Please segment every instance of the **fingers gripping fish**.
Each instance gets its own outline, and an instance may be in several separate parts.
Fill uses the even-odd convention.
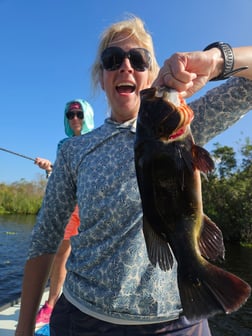
[[[209,317],[221,312],[230,313],[238,309],[248,298],[251,290],[248,284],[236,276],[214,265],[210,262],[219,259],[224,259],[225,250],[221,230],[203,212],[200,172],[206,173],[214,169],[214,164],[208,152],[203,148],[195,144],[191,133],[190,126],[194,116],[193,112],[176,91],[163,87],[155,87],[141,91],[141,104],[138,116],[135,146],[135,162],[137,179],[142,202],[143,214],[143,229],[148,255],[152,264],[166,271],[173,267],[173,260],[175,256],[178,266],[177,273],[180,296],[184,315],[191,320]]]

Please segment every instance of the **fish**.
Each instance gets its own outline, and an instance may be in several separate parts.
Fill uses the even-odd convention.
[[[141,199],[143,214],[143,233],[149,260],[154,267],[158,267],[165,272],[169,271],[174,265],[174,258],[177,263],[177,281],[183,313],[182,314],[190,321],[208,318],[221,313],[229,314],[239,309],[247,300],[251,293],[249,284],[237,276],[223,269],[220,262],[225,259],[225,248],[222,233],[218,226],[204,213],[203,206],[201,184],[201,175],[205,176],[214,169],[214,163],[208,151],[195,143],[190,127],[194,117],[194,113],[177,91],[163,86],[146,89],[141,91],[141,101],[137,119],[134,152],[136,176]]]

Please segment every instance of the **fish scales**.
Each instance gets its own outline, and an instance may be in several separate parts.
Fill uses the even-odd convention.
[[[209,317],[219,313],[230,313],[240,308],[246,301],[250,295],[251,289],[247,283],[235,275],[213,264],[214,260],[223,260],[225,252],[222,234],[220,230],[210,218],[203,213],[200,172],[206,173],[214,169],[214,164],[208,152],[203,148],[195,144],[190,128],[193,117],[193,112],[186,104],[177,92],[166,87],[152,87],[141,92],[141,103],[137,121],[135,148],[135,163],[137,179],[143,208],[143,231],[149,258],[154,267],[159,267],[164,271],[169,271],[173,266],[173,258],[176,257],[178,285],[183,313],[189,320],[196,320]]]

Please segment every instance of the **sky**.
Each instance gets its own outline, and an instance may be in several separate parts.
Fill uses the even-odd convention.
[[[101,126],[108,113],[107,101],[102,91],[95,96],[92,91],[90,70],[95,57],[99,39],[103,30],[116,21],[124,19],[127,14],[133,14],[142,18],[148,31],[152,34],[157,58],[160,65],[175,52],[201,50],[210,43],[217,41],[229,42],[233,47],[252,44],[252,0],[214,0],[210,1],[194,0],[171,1],[167,0],[144,1],[138,0],[117,1],[113,0],[44,0],[0,0],[0,105],[0,147],[32,158],[43,157],[55,162],[57,142],[65,137],[63,123],[63,115],[65,103],[72,99],[81,98],[88,100],[93,107],[95,114],[95,127]],[[45,173],[31,161],[0,150],[0,183],[10,184],[24,179],[31,182]],[[216,143],[234,147],[246,137],[250,137],[252,124],[252,112],[249,112],[246,116],[224,133],[216,137],[204,147],[211,151]],[[221,82],[210,83],[191,99],[196,98]]]

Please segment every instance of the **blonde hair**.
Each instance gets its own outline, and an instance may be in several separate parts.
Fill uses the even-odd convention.
[[[144,26],[144,22],[139,18],[131,15],[128,19],[115,23],[110,26],[102,33],[99,44],[96,59],[92,67],[92,78],[93,88],[95,92],[100,84],[100,77],[101,79],[103,68],[102,70],[100,58],[102,51],[108,47],[118,35],[123,35],[127,38],[131,38],[135,40],[140,46],[146,49],[150,52],[151,56],[151,66],[149,70],[149,78],[151,82],[158,76],[159,66],[156,59],[154,50],[153,41],[151,36],[146,30]]]

